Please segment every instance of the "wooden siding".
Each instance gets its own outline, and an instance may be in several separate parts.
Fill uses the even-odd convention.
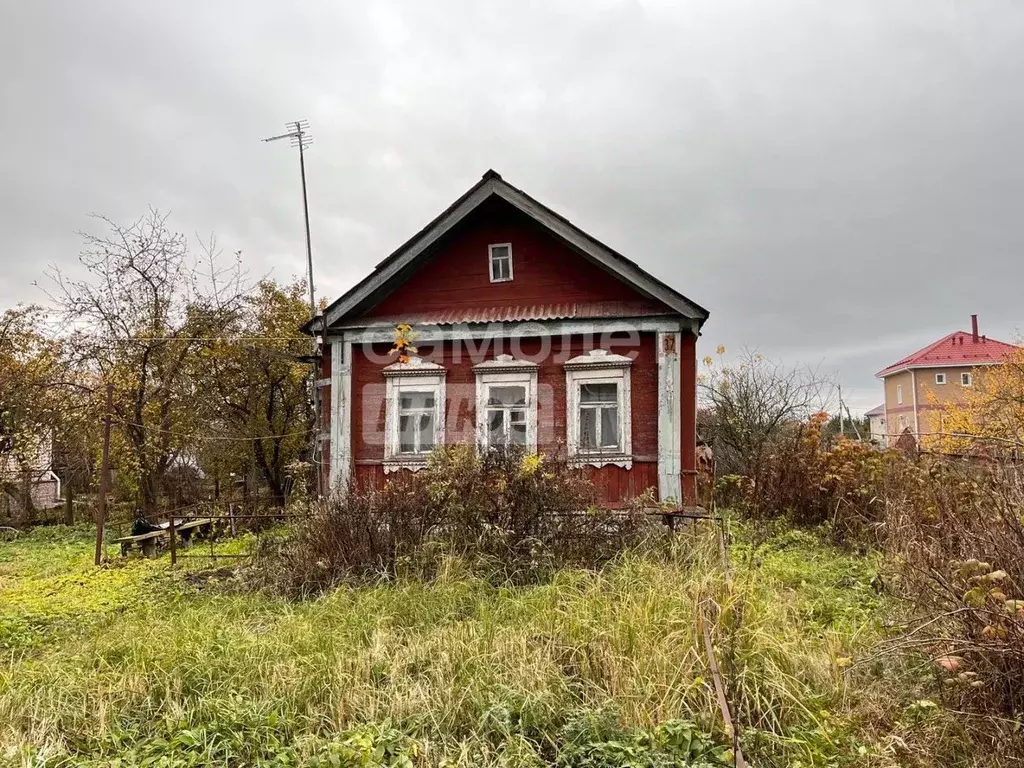
[[[452,308],[478,308],[573,302],[644,301],[646,297],[594,264],[560,241],[535,222],[503,201],[494,199],[484,204],[438,246],[429,261],[420,267],[413,278],[401,284],[364,316],[368,318],[398,315],[404,312],[432,312]],[[488,244],[511,243],[514,280],[490,283]]]
[[[474,443],[476,423],[476,380],[472,365],[511,350],[517,356],[538,361],[538,447],[541,452],[557,455],[564,454],[566,439],[566,398],[564,361],[587,350],[584,339],[576,336],[566,340],[557,338],[517,340],[515,349],[490,347],[483,355],[470,355],[464,343],[421,344],[420,355],[426,360],[443,365],[447,372],[446,444]],[[612,350],[621,354],[636,353],[631,370],[631,409],[634,464],[632,471],[617,467],[588,468],[598,488],[602,503],[617,505],[651,487],[657,488],[658,373],[655,334],[643,333],[637,346],[611,346]],[[387,353],[390,345],[374,345],[370,348],[353,347],[352,434],[356,484],[378,486],[383,483],[384,429],[385,409],[383,368],[392,362]],[[694,408],[694,395],[685,392],[682,400],[684,413]],[[684,344],[683,366],[695,367],[692,348],[688,353]],[[693,456],[684,438],[683,455]],[[690,413],[688,419],[695,424],[695,413]]]

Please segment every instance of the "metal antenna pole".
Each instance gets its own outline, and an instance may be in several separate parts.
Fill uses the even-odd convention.
[[[303,201],[309,289],[309,298],[311,317],[315,318],[317,310],[313,277],[313,268],[307,191],[304,161],[304,151],[312,142],[312,137],[309,131],[308,120],[299,120],[285,125],[291,130],[287,133],[263,139],[265,143],[287,138],[290,139],[291,146],[299,148],[300,167]]]
[[[295,128],[298,138],[298,144],[300,159],[300,169],[303,199],[307,257],[310,307],[312,316],[315,317],[317,312],[313,278],[313,265],[312,256],[307,191],[304,158],[304,134],[301,124],[296,121]]]
[[[304,159],[304,150],[313,142],[307,120],[298,120],[285,125],[290,129],[287,133],[263,139],[264,143],[289,138],[291,145],[299,150],[306,244],[308,275],[309,301],[311,318],[315,319],[317,315],[317,308],[315,297],[307,189]],[[312,388],[314,415],[314,436],[313,455],[315,467],[315,479],[317,495],[322,495],[323,491],[322,473],[317,458],[323,455],[321,435],[321,410],[320,393],[317,383],[320,372],[315,366],[312,372]],[[313,355],[318,354],[316,336],[313,337]]]

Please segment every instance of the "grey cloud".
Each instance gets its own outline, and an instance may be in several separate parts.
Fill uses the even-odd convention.
[[[5,113],[0,151],[0,230],[4,238],[0,306],[43,297],[31,284],[48,261],[72,268],[90,211],[129,221],[151,205],[171,211],[182,232],[215,233],[224,249],[242,249],[253,272],[287,278],[304,270],[296,158],[285,146],[259,143],[289,119],[307,117],[316,135],[308,166],[318,289],[331,296],[345,289],[491,167],[712,310],[703,345],[754,346],[771,355],[837,369],[855,406],[868,409],[881,398],[874,371],[980,314],[987,333],[1010,340],[1021,323],[1022,244],[1024,100],[1024,7],[1012,1],[874,0],[855,3],[741,0],[670,2],[407,2],[282,4],[261,1],[152,3],[35,1],[0,10],[0,89]]]

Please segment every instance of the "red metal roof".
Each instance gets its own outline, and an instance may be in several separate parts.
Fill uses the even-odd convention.
[[[949,366],[966,366],[998,364],[1019,347],[982,336],[975,341],[970,332],[955,331],[877,373],[876,377],[883,377],[904,369]]]
[[[672,309],[657,302],[615,302],[587,302],[544,304],[520,306],[476,307],[455,307],[444,310],[400,315],[357,318],[334,327],[393,326],[403,322],[412,325],[447,325],[468,323],[515,322],[566,319],[609,319],[669,315],[674,313]]]

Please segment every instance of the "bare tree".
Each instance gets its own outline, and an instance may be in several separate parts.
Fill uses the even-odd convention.
[[[724,362],[721,348],[717,365],[710,357],[704,359],[705,366],[699,385],[703,409],[702,427],[710,433],[702,436],[712,440],[719,465],[727,472],[748,473],[756,461],[789,424],[805,420],[813,413],[825,409],[833,384],[816,370],[805,366],[788,367],[781,363],[764,357],[755,351],[744,349],[737,362],[728,365]]]
[[[203,246],[200,260],[190,257],[185,236],[168,229],[167,216],[154,210],[127,227],[99,217],[108,229],[102,236],[83,232],[85,244],[79,259],[88,276],[76,280],[53,268],[50,275],[82,376],[92,380],[98,393],[100,381],[114,385],[115,452],[120,477],[134,480],[134,489],[147,515],[155,514],[162,479],[191,441],[199,424],[200,401],[206,396],[205,387],[188,375],[188,363],[210,337],[218,336],[240,307],[242,273],[238,259],[223,266],[213,240]]]

